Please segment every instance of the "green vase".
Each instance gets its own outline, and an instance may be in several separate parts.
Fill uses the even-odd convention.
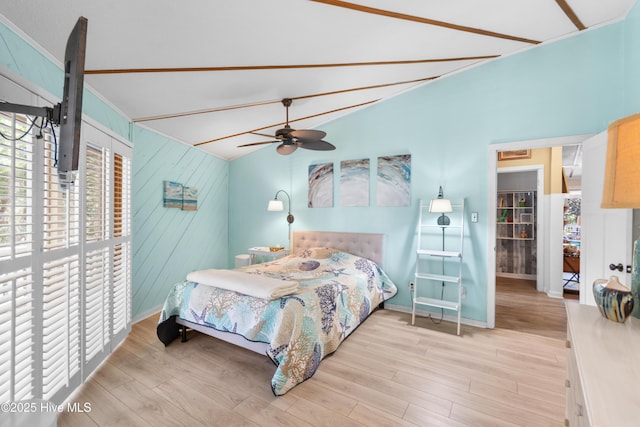
[[[635,303],[634,308],[632,312],[633,317],[640,318],[640,252],[640,240],[636,240],[634,243],[633,254],[632,266],[631,289]]]

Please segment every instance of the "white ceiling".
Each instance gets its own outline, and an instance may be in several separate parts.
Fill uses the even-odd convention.
[[[262,147],[275,150],[274,144],[239,149],[237,145],[268,140],[249,131],[273,134],[286,120],[281,98],[294,98],[288,115],[293,129],[322,128],[322,124],[375,102],[475,64],[535,46],[540,43],[580,32],[579,27],[590,28],[623,18],[636,0],[402,0],[355,0],[351,3],[334,0],[307,1],[299,0],[193,0],[186,2],[162,0],[111,1],[65,0],[0,0],[0,13],[62,63],[66,40],[79,15],[88,18],[85,84],[95,89],[101,96],[136,123],[230,160]],[[577,19],[570,19],[569,8]],[[331,134],[323,138],[331,143]]]

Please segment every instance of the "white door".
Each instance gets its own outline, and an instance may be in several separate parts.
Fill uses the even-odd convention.
[[[594,280],[617,275],[621,283],[630,288],[631,283],[630,276],[627,272],[627,267],[631,265],[632,255],[632,209],[601,209],[600,205],[602,200],[607,141],[607,130],[588,139],[583,142],[583,155],[582,202],[581,206],[582,224],[580,274],[580,303],[595,305],[592,289]],[[622,265],[622,271],[609,267]]]

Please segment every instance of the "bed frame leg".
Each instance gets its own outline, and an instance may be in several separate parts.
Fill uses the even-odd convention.
[[[184,325],[182,325],[181,330],[181,342],[186,342],[187,340],[187,327]]]

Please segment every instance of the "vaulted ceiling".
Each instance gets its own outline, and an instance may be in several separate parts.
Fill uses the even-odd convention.
[[[85,84],[95,89],[104,99],[136,123],[229,160],[261,148],[274,150],[276,145],[237,146],[274,140],[263,135],[272,135],[286,122],[282,98],[293,98],[288,120],[294,129],[322,129],[323,123],[468,67],[623,18],[636,0],[402,0],[356,0],[352,2],[333,0],[192,0],[185,2],[162,0],[108,1],[63,0],[0,0],[0,14],[62,63],[67,36],[80,15],[88,19]],[[331,134],[323,138],[331,143]]]

